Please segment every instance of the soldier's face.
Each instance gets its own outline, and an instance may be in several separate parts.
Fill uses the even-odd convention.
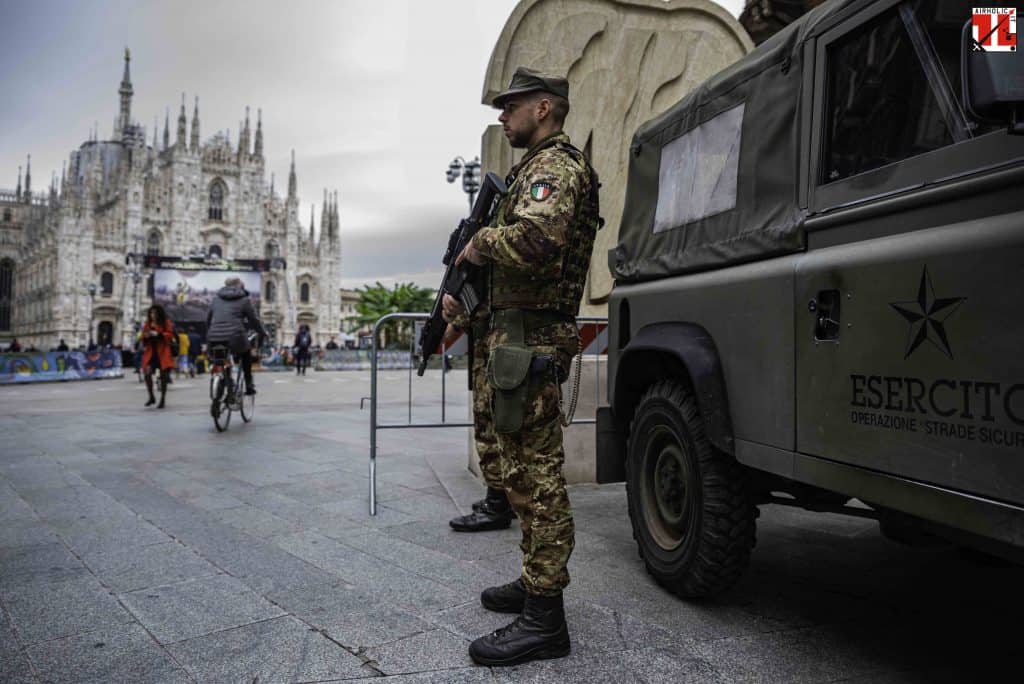
[[[537,98],[528,96],[513,96],[506,100],[497,119],[502,123],[504,133],[513,148],[523,148],[528,147],[539,125],[537,114]]]

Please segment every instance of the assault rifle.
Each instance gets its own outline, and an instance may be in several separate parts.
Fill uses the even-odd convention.
[[[487,225],[490,220],[496,199],[508,193],[505,182],[493,172],[487,172],[478,195],[468,217],[462,220],[450,236],[447,249],[441,263],[447,266],[429,318],[425,323],[420,336],[422,357],[416,374],[422,376],[427,366],[428,361],[443,340],[447,325],[443,318],[443,298],[446,293],[460,301],[468,313],[472,314],[480,304],[480,297],[474,284],[480,268],[466,261],[456,265],[455,260],[479,229]]]

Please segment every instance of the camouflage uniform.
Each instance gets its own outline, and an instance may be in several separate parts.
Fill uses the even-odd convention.
[[[488,353],[487,339],[485,334],[475,334],[472,339],[473,351],[472,383],[474,439],[481,472],[488,487],[496,489],[504,489],[500,451],[494,430],[490,396],[486,377],[486,365]]]
[[[509,192],[499,205],[495,225],[479,231],[471,243],[485,257],[489,304],[494,313],[485,341],[489,367],[496,349],[516,340],[500,314],[507,310],[527,311],[533,323],[523,330],[522,344],[533,352],[533,359],[549,357],[555,364],[529,374],[521,430],[509,433],[494,433],[500,453],[501,480],[522,526],[523,582],[529,594],[557,596],[570,580],[566,567],[574,545],[574,525],[562,469],[564,458],[559,404],[560,386],[580,345],[574,317],[578,310],[598,223],[597,178],[582,154],[570,145],[568,136],[560,132],[537,143],[512,170]],[[489,382],[479,382],[475,372],[474,418],[486,416],[493,430],[494,389]]]

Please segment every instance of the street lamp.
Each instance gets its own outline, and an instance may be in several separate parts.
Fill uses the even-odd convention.
[[[126,260],[125,276],[131,279],[133,285],[132,296],[129,318],[132,323],[132,340],[128,342],[129,347],[134,340],[134,336],[135,328],[138,324],[138,287],[143,275],[141,268],[144,256],[141,252],[142,238],[137,236],[134,242],[134,251],[128,253]],[[124,326],[125,330],[125,334],[127,334],[127,326]]]
[[[452,183],[461,176],[462,178],[462,189],[468,196],[470,209],[471,211],[474,203],[475,195],[479,189],[480,185],[480,178],[481,164],[478,156],[471,161],[465,161],[461,156],[457,156],[449,165],[446,174],[447,182]]]

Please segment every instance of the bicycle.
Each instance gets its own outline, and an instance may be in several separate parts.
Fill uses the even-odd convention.
[[[229,427],[232,411],[238,411],[246,424],[254,417],[255,405],[255,394],[246,394],[244,376],[241,363],[234,363],[229,347],[222,345],[216,345],[209,348],[211,413],[217,432],[223,432]]]

